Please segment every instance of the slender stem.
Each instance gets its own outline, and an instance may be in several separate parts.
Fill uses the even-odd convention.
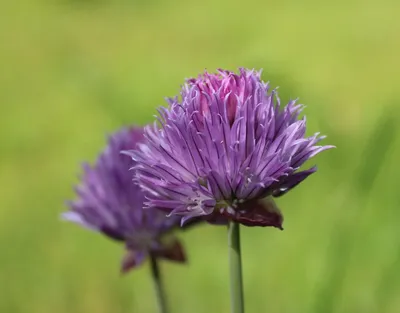
[[[231,306],[231,313],[244,313],[244,300],[243,291],[242,268],[241,260],[240,237],[240,233],[239,224],[235,222],[230,221],[228,225],[228,241],[229,255],[230,277]]]
[[[156,257],[152,255],[150,255],[151,272],[154,284],[154,287],[158,305],[159,313],[168,313],[166,298],[163,286],[162,280],[158,263]]]

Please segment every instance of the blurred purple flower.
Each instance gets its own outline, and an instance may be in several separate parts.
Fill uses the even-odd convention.
[[[132,128],[121,130],[110,137],[108,145],[98,158],[96,164],[92,167],[87,164],[83,165],[84,173],[80,185],[76,187],[77,199],[69,203],[70,211],[63,213],[62,217],[66,220],[80,224],[85,227],[100,232],[112,239],[126,243],[126,254],[121,265],[121,271],[125,273],[132,268],[141,264],[148,255],[184,263],[186,259],[181,243],[174,237],[165,235],[179,224],[179,217],[167,218],[165,212],[153,209],[143,210],[144,194],[140,187],[132,181],[132,172],[128,170],[133,166],[131,158],[121,154],[121,150],[134,149],[138,143],[143,141],[143,128]]]
[[[298,171],[303,163],[322,151],[333,147],[316,145],[323,137],[316,134],[311,137],[305,137],[306,119],[297,120],[303,106],[292,100],[282,109],[276,90],[269,91],[269,85],[260,80],[261,73],[252,70],[240,69],[239,75],[229,71],[220,70],[217,74],[204,73],[196,79],[189,79],[181,91],[182,99],[168,99],[169,108],[159,108],[161,128],[155,123],[153,127],[148,126],[145,130],[146,144],[140,145],[138,150],[129,153],[136,162],[137,178],[142,188],[149,191],[149,201],[145,203],[148,207],[162,209],[173,215],[182,216],[182,223],[193,217],[201,217],[213,223],[233,220],[248,226],[272,226],[281,228],[283,219],[272,198],[283,195],[316,171],[316,166],[304,171]]]

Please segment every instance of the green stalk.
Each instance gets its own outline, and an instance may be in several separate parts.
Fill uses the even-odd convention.
[[[239,224],[235,222],[230,221],[228,225],[228,241],[229,255],[230,277],[231,308],[231,313],[244,313],[244,300],[243,291],[242,268],[241,260],[240,237],[240,233]]]
[[[152,279],[153,277],[154,287],[158,305],[158,312],[161,313],[168,313],[168,310],[166,300],[165,292],[163,286],[162,280],[158,263],[156,257],[152,255],[150,255],[150,260]]]

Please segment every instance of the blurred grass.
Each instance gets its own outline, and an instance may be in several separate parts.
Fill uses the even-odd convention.
[[[264,68],[263,78],[278,87],[283,100],[299,97],[306,107],[310,133],[320,131],[328,136],[326,142],[339,147],[316,158],[320,171],[278,202],[285,214],[285,232],[269,229],[243,229],[243,254],[247,308],[249,312],[366,312],[394,313],[400,311],[400,256],[399,205],[398,180],[400,92],[397,86],[400,71],[399,4],[395,1],[338,1],[328,4],[315,1],[228,2],[142,1],[60,1],[56,3],[42,0],[0,3],[0,145],[0,287],[0,312],[152,312],[156,309],[146,266],[123,278],[118,276],[118,266],[122,252],[119,246],[95,234],[58,221],[58,214],[64,210],[63,201],[73,196],[71,186],[76,182],[81,160],[93,160],[104,143],[105,134],[129,123],[144,124],[152,120],[155,107],[164,103],[163,97],[175,95],[184,78],[196,75],[204,69],[248,67]],[[186,234],[183,238],[189,251],[190,267],[163,264],[174,312],[229,312],[225,229],[204,226]]]

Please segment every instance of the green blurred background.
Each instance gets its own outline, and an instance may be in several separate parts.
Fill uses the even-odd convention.
[[[157,106],[164,105],[163,97],[176,95],[185,78],[194,76],[205,69],[248,67],[263,68],[263,78],[279,88],[283,101],[298,97],[306,106],[309,134],[319,131],[329,136],[324,143],[337,145],[337,149],[323,153],[313,160],[319,167],[319,171],[278,202],[285,215],[285,230],[254,228],[242,229],[246,306],[249,312],[381,312],[400,312],[400,194],[397,190],[400,172],[397,164],[400,155],[399,134],[400,23],[398,17],[400,5],[397,1],[341,0],[323,3],[319,1],[180,1],[133,0],[129,1],[2,1],[0,8],[0,312],[58,313],[156,312],[148,264],[122,278],[118,272],[122,248],[97,234],[58,220],[66,199],[73,197],[72,187],[76,182],[82,160],[92,161],[103,147],[106,134],[124,125],[150,122]],[[229,312],[226,229],[201,226],[182,236],[190,257],[190,266],[162,264],[173,312],[192,313]]]

